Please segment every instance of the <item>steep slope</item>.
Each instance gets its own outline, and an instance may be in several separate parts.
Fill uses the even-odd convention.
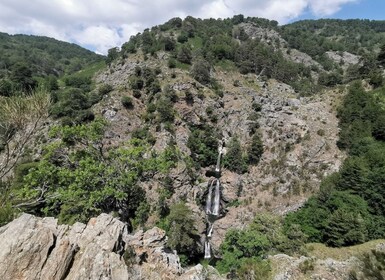
[[[142,240],[142,228],[163,227],[170,238],[161,244],[177,251],[184,266],[195,264],[204,256],[212,258],[219,270],[236,279],[241,271],[259,269],[266,263],[287,263],[279,273],[296,275],[299,269],[307,270],[311,259],[282,256],[273,257],[267,262],[265,256],[282,252],[301,255],[305,238],[302,231],[317,235],[318,226],[328,229],[329,219],[316,225],[314,229],[292,218],[293,223],[286,225],[280,217],[300,208],[307,215],[305,202],[318,191],[324,178],[340,170],[347,155],[338,148],[340,129],[336,115],[341,102],[346,103],[347,82],[357,77],[362,85],[347,110],[350,119],[356,118],[353,108],[362,110],[363,122],[357,122],[357,128],[365,128],[361,136],[365,141],[355,147],[357,153],[362,153],[371,142],[371,128],[379,141],[383,135],[382,116],[374,101],[381,104],[383,72],[376,61],[378,48],[364,44],[359,53],[334,36],[340,31],[325,34],[329,25],[319,22],[317,40],[336,43],[328,49],[326,43],[314,54],[302,43],[294,50],[293,35],[296,31],[306,38],[308,22],[280,27],[268,20],[237,16],[226,20],[175,19],[137,35],[119,49],[111,49],[107,58],[108,66],[91,78],[82,76],[82,71],[63,79],[65,86],[51,92],[54,104],[49,111],[57,120],[45,119],[40,131],[47,136],[30,138],[27,149],[19,150],[26,160],[16,168],[12,187],[7,190],[2,209],[4,217],[1,222],[6,221],[18,210],[45,216],[56,216],[60,223],[84,222],[101,213],[111,213],[124,222],[127,230],[137,230],[137,238]],[[325,204],[338,207],[343,203],[364,208],[368,205],[357,198],[352,202],[346,201],[353,197],[349,184],[333,186],[345,189]],[[356,217],[344,208],[352,222],[366,227],[367,209]],[[348,122],[343,125],[349,129],[343,140],[349,144],[356,127]],[[325,180],[321,201],[335,194],[335,189],[325,189],[331,185]],[[378,35],[377,45],[382,44],[382,32],[374,22],[369,28]],[[267,229],[261,221],[263,212],[273,213],[274,219],[268,220]],[[367,175],[369,163],[357,160],[358,167]],[[367,241],[353,230],[353,240],[350,244]],[[327,259],[316,263],[317,268],[329,265]],[[202,272],[203,267],[194,267],[189,273]],[[375,156],[377,167],[382,168],[382,161]],[[340,216],[332,212],[337,227]],[[358,96],[370,96],[363,102]],[[350,268],[341,272],[345,276],[350,272]],[[380,87],[376,92],[368,92],[374,87]],[[353,161],[351,173],[356,171]],[[374,200],[377,193],[369,193]],[[380,119],[373,122],[377,113]],[[18,142],[11,142],[14,148]]]
[[[102,60],[103,57],[83,48],[78,45],[56,40],[52,38],[42,36],[24,35],[11,35],[4,33],[0,33],[0,78],[7,76],[7,72],[12,71],[14,65],[20,62],[26,63],[30,66],[34,76],[59,75],[66,73],[72,73],[81,69],[88,65]]]
[[[168,54],[161,53],[156,57],[151,57],[142,62],[139,55],[127,58],[124,62],[112,64],[109,71],[101,74],[97,79],[100,83],[107,83],[119,90],[112,91],[108,97],[94,108],[111,121],[108,134],[112,137],[107,141],[112,145],[120,145],[132,137],[132,133],[143,127],[147,126],[152,134],[157,136],[153,147],[160,151],[165,149],[170,141],[175,141],[179,150],[191,156],[195,152],[190,150],[188,143],[194,127],[213,126],[219,132],[216,140],[218,144],[223,139],[226,147],[234,137],[238,138],[242,147],[241,153],[246,153],[252,141],[254,127],[258,127],[264,147],[261,159],[257,166],[250,166],[245,174],[239,174],[225,167],[222,172],[223,200],[222,217],[215,223],[213,241],[217,250],[228,228],[242,227],[253,219],[256,212],[267,210],[280,213],[298,208],[310,194],[317,191],[321,178],[338,170],[344,157],[336,146],[338,135],[337,120],[334,114],[333,104],[342,93],[337,92],[309,98],[300,97],[288,86],[273,80],[261,81],[254,75],[241,75],[235,71],[227,72],[218,67],[212,74],[221,86],[222,94],[218,95],[209,87],[201,84],[189,77],[188,72],[178,69],[170,70],[167,66]],[[175,110],[175,119],[171,124],[173,128],[169,132],[164,123],[143,119],[145,109],[149,101],[146,95],[136,98],[127,86],[138,68],[144,69],[158,67],[160,73],[157,77],[162,88],[169,87],[173,89],[177,100],[169,105]],[[195,201],[204,201],[208,183],[212,178],[210,167],[187,170],[185,162],[180,162],[177,168],[171,171],[170,176],[173,182],[174,193],[170,201],[178,201],[182,196],[194,210],[201,234],[205,231],[205,216],[203,207]],[[155,180],[144,184],[149,201],[159,201],[159,190],[164,187]],[[133,108],[126,110],[120,102],[122,95],[132,97]],[[158,99],[164,93],[158,93]],[[254,109],[258,103],[259,109]]]

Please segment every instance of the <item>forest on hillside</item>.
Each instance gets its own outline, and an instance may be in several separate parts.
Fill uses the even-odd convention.
[[[149,216],[154,212],[158,218],[156,225],[166,230],[169,237],[168,246],[177,250],[184,265],[200,262],[203,256],[192,211],[181,197],[178,203],[167,203],[175,192],[172,185],[171,172],[182,161],[193,186],[198,180],[196,173],[216,165],[219,133],[213,107],[206,108],[207,118],[200,124],[189,124],[187,146],[191,154],[182,153],[175,141],[169,141],[161,152],[154,150],[157,134],[162,129],[175,136],[177,114],[174,104],[178,102],[178,96],[172,85],[161,86],[161,67],[134,67],[126,86],[131,95],[123,95],[119,101],[128,112],[135,106],[135,100],[144,100],[141,116],[144,125],[130,132],[130,140],[122,147],[105,146],[103,140],[109,123],[93,111],[93,106],[114,91],[125,91],[107,83],[96,85],[94,75],[99,70],[113,72],[111,65],[123,65],[126,58],[136,55],[145,61],[156,58],[159,53],[167,53],[167,70],[181,69],[203,88],[207,88],[219,100],[223,94],[221,83],[210,74],[217,69],[241,75],[253,74],[262,81],[274,79],[291,86],[300,97],[310,97],[322,94],[333,87],[348,91],[338,106],[339,132],[338,147],[347,153],[347,157],[339,171],[323,179],[318,193],[312,196],[299,210],[282,217],[271,214],[259,214],[248,227],[228,231],[219,250],[220,258],[211,261],[221,273],[229,273],[240,280],[251,270],[259,271],[262,277],[268,277],[271,268],[266,256],[278,253],[303,254],[306,242],[320,242],[332,247],[349,246],[384,237],[385,218],[385,96],[384,77],[385,55],[385,21],[351,20],[334,20],[302,21],[280,27],[275,21],[238,15],[224,20],[185,18],[173,18],[164,24],[147,29],[134,36],[120,48],[111,48],[105,58],[76,46],[44,37],[0,34],[0,150],[5,159],[0,167],[1,191],[3,195],[0,201],[0,225],[6,224],[22,211],[41,216],[55,216],[62,223],[86,222],[89,218],[102,213],[111,213],[128,224],[132,230],[144,227]],[[229,141],[223,163],[225,169],[241,175],[258,165],[265,148],[257,123],[262,113],[261,104],[253,102],[248,131],[250,142],[243,147],[235,134]],[[38,138],[41,145],[40,159],[31,158],[32,152],[25,149],[27,141],[14,136],[25,130],[30,137],[42,119],[55,122]],[[156,177],[162,187],[155,202],[148,199],[139,182],[148,182]],[[348,52],[359,57],[359,63],[346,65],[327,56],[329,51],[341,54]],[[294,61],[290,55],[295,51],[302,52],[311,58],[311,64]],[[194,97],[188,90],[185,97],[186,103],[193,102],[195,97],[204,102],[204,94]],[[239,87],[239,81],[233,81],[234,87]]]

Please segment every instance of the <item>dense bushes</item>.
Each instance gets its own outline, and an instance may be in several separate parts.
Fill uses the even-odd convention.
[[[385,115],[385,111],[381,105],[385,98],[384,89],[369,92],[365,92],[359,84],[355,83],[350,88],[349,93],[345,96],[338,113],[340,121],[340,138],[338,145],[348,151],[349,156],[343,164],[339,172],[324,180],[321,185],[320,193],[312,198],[298,211],[288,215],[286,221],[288,225],[299,224],[311,241],[323,242],[331,246],[346,246],[364,242],[371,239],[383,238],[385,229],[385,193],[384,189],[385,173],[385,143],[379,131],[383,131],[385,123],[381,121]]]
[[[247,160],[242,150],[240,142],[238,138],[239,137],[232,137],[229,142],[227,146],[227,152],[224,158],[224,166],[228,169],[234,172],[241,173],[239,174],[247,172],[248,167],[247,164]]]
[[[200,237],[195,227],[195,223],[194,219],[192,215],[193,213],[185,203],[179,203],[171,206],[169,215],[166,218],[164,225],[166,231],[169,238],[167,244],[171,249],[176,250],[181,258],[182,263],[186,264],[193,259],[200,253],[197,246]]]
[[[191,152],[191,155],[194,161],[204,167],[209,166],[215,164],[218,154],[217,152],[219,135],[214,128],[208,125],[205,125],[201,127],[192,127],[191,132],[188,139],[187,145]]]
[[[305,241],[305,237],[298,227],[294,227],[284,230],[281,218],[266,214],[262,214],[257,216],[251,224],[245,230],[231,229],[226,233],[225,239],[221,245],[220,249],[222,256],[222,260],[218,261],[216,267],[222,273],[232,272],[236,279],[241,279],[243,274],[250,273],[250,269],[256,269],[255,273],[263,273],[264,278],[268,276],[270,272],[268,263],[265,259],[268,254],[274,254],[283,252],[291,254],[300,251]],[[262,271],[258,270],[263,267]]]
[[[24,211],[42,215],[58,216],[60,222],[71,223],[78,221],[86,222],[89,218],[103,212],[108,213],[115,212],[122,220],[127,222],[139,215],[135,223],[142,223],[146,216],[146,209],[144,192],[136,182],[150,179],[157,173],[166,173],[176,163],[166,154],[149,153],[150,147],[144,140],[134,139],[124,147],[104,150],[101,140],[103,136],[105,123],[99,120],[86,125],[54,127],[51,132],[51,136],[59,140],[44,147],[45,152],[43,157],[33,168],[29,169],[22,182],[22,187],[15,191],[19,200],[18,207]],[[144,158],[143,154],[152,155]]]

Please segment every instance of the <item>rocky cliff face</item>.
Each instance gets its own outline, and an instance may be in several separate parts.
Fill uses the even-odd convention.
[[[158,53],[158,57],[149,57],[145,61],[137,54],[112,65],[109,70],[102,73],[97,77],[97,82],[112,84],[115,90],[94,108],[110,121],[107,143],[111,145],[119,145],[130,138],[130,132],[146,125],[156,137],[155,149],[160,150],[164,149],[170,140],[176,141],[179,150],[188,156],[191,152],[187,146],[191,125],[210,124],[217,127],[226,143],[236,134],[245,150],[251,142],[250,126],[258,127],[263,140],[264,152],[260,163],[256,166],[251,166],[246,174],[239,174],[223,169],[221,180],[222,184],[222,206],[223,214],[214,225],[213,246],[216,251],[230,227],[243,228],[260,211],[271,211],[282,214],[299,208],[309,196],[316,191],[322,178],[327,175],[338,170],[345,155],[336,146],[338,135],[338,121],[335,115],[335,104],[344,92],[337,92],[310,97],[302,97],[289,86],[274,80],[263,81],[255,74],[242,75],[235,71],[225,71],[221,68],[213,69],[211,76],[222,86],[221,95],[216,94],[209,86],[202,85],[190,77],[186,71],[181,69],[169,69],[167,65],[168,53]],[[173,106],[176,112],[174,124],[175,130],[174,136],[161,125],[152,125],[143,120],[147,100],[145,94],[138,98],[132,97],[134,105],[130,110],[124,109],[120,103],[121,95],[133,96],[133,92],[128,85],[130,78],[134,75],[135,67],[158,67],[161,73],[157,76],[162,86],[169,85],[176,91],[177,99]],[[202,205],[198,205],[196,201],[204,201],[210,177],[210,167],[194,171],[199,181],[191,182],[184,162],[179,162],[177,167],[170,174],[175,192],[169,203],[185,198],[195,215],[198,229],[203,236],[205,232],[205,213]],[[159,182],[155,178],[143,186],[150,201],[157,201]],[[253,119],[253,104],[260,104],[259,119]]]
[[[180,265],[179,258],[176,253],[166,249],[165,244],[167,238],[164,231],[158,228],[154,228],[146,232],[140,231],[131,236],[127,231],[127,226],[123,223],[109,215],[103,214],[96,218],[91,219],[87,225],[76,222],[73,226],[63,225],[58,225],[57,220],[52,218],[39,218],[28,214],[24,214],[0,229],[0,279],[8,280],[25,279],[114,279],[118,280],[133,279],[221,279],[215,276],[207,278],[208,275],[214,273],[212,270],[197,266],[185,272]]]
[[[92,218],[87,224],[76,223],[72,226],[64,225],[58,225],[57,220],[52,218],[38,218],[28,214],[24,214],[0,229],[0,279],[6,280],[91,279],[139,280],[143,279],[196,280],[219,280],[226,279],[210,266],[205,267],[200,264],[189,268],[182,268],[177,254],[166,248],[167,237],[164,231],[155,227],[147,231],[139,231],[133,234],[127,233],[127,226],[123,223],[109,215],[103,214],[96,218]],[[301,279],[351,279],[350,275],[359,275],[363,279],[362,268],[364,264],[359,256],[372,250],[379,252],[385,252],[384,240],[379,240],[349,248],[327,248],[323,245],[315,244],[309,251],[307,256],[293,257],[281,254],[268,257],[272,265],[272,279],[278,280]]]

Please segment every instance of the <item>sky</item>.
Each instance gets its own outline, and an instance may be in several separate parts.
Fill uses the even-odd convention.
[[[101,54],[106,54],[109,48],[119,46],[129,40],[130,36],[156,25],[161,24],[174,17],[184,18],[188,15],[201,18],[225,18],[240,14],[277,20],[280,24],[284,24],[303,19],[334,18],[348,19],[346,18],[384,19],[385,0],[189,0],[165,0],[161,1],[153,0],[0,0],[0,32],[5,32],[11,34],[23,34],[42,35],[77,44]]]

